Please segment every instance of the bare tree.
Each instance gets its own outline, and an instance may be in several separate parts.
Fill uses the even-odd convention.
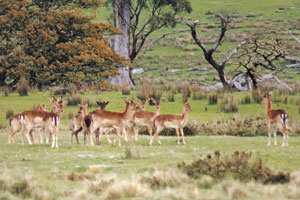
[[[186,23],[187,25],[190,29],[191,30],[191,34],[195,42],[202,50],[204,54],[204,56],[207,61],[218,73],[218,75],[225,89],[229,89],[230,85],[226,78],[225,71],[225,69],[226,65],[233,55],[237,53],[238,49],[246,42],[243,42],[237,45],[235,49],[229,53],[225,59],[219,62],[213,57],[213,55],[218,49],[218,48],[222,43],[226,33],[229,28],[230,30],[230,24],[232,21],[232,14],[226,13],[220,13],[215,15],[220,21],[220,32],[218,37],[215,43],[212,48],[208,49],[202,40],[197,34],[196,27],[198,24],[198,20],[197,20],[192,23]]]
[[[281,81],[277,76],[277,73],[285,71],[288,67],[288,65],[282,66],[281,61],[290,53],[286,49],[281,38],[275,37],[271,39],[260,39],[256,37],[256,38],[248,41],[247,44],[242,47],[237,58],[241,59],[239,68],[237,68],[236,73],[239,74],[243,73],[251,78],[253,86],[253,90],[258,88],[257,83],[264,81],[271,78],[278,82],[281,85],[286,88],[291,89],[288,85]],[[271,71],[270,73],[263,75],[263,72],[267,72]],[[238,69],[242,66],[244,70]]]

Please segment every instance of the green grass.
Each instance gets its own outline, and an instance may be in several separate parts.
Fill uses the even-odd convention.
[[[153,170],[160,170],[164,171],[173,170],[177,171],[177,164],[183,161],[189,163],[200,157],[210,154],[217,150],[223,153],[229,154],[235,151],[241,151],[252,152],[254,156],[262,157],[273,170],[282,170],[291,172],[300,170],[300,160],[298,159],[300,150],[300,146],[297,145],[300,141],[299,137],[290,137],[290,145],[287,149],[279,146],[266,147],[267,137],[253,137],[249,138],[221,136],[204,136],[186,137],[187,146],[177,145],[174,137],[161,137],[163,145],[159,146],[155,140],[153,147],[148,146],[149,136],[141,136],[138,142],[132,141],[127,144],[123,141],[123,147],[111,146],[107,142],[103,137],[101,146],[87,147],[80,145],[75,145],[71,146],[69,141],[70,135],[70,131],[60,131],[59,136],[59,149],[51,149],[49,145],[31,145],[25,144],[23,147],[20,143],[20,135],[17,134],[16,145],[7,145],[7,131],[0,133],[0,141],[2,145],[0,152],[0,163],[5,163],[9,171],[0,174],[0,180],[2,176],[17,177],[32,176],[32,179],[42,188],[50,193],[52,198],[59,199],[71,199],[76,197],[76,191],[82,190],[86,190],[86,183],[101,180],[108,177],[114,177],[118,180],[132,180],[139,181],[143,174],[153,172]],[[95,180],[76,181],[72,181],[67,177],[72,173],[79,173],[92,174],[88,167],[92,165],[100,166],[100,173],[96,175]],[[126,147],[130,147],[132,153],[137,156],[127,159],[125,152]],[[79,155],[91,155],[95,158],[80,158]],[[282,141],[282,137],[278,137],[278,143]],[[90,194],[89,197],[93,199],[97,197]],[[151,198],[155,198],[154,194]]]

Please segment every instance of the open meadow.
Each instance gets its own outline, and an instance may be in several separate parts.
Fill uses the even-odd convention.
[[[2,145],[0,149],[0,162],[1,166],[0,183],[1,197],[5,199],[23,198],[42,199],[150,199],[284,199],[298,199],[300,195],[298,189],[300,182],[300,158],[300,140],[294,128],[290,134],[289,147],[281,148],[282,136],[278,136],[278,146],[274,146],[273,139],[271,146],[267,147],[266,130],[261,130],[261,133],[252,133],[251,137],[231,136],[239,133],[239,129],[231,127],[232,133],[223,133],[197,132],[192,136],[186,135],[186,145],[177,145],[174,132],[169,136],[161,136],[162,146],[155,139],[152,147],[149,146],[149,135],[140,135],[138,142],[133,139],[126,143],[122,138],[122,146],[108,144],[106,138],[102,136],[101,145],[92,147],[83,145],[83,133],[78,134],[81,144],[77,145],[75,140],[70,144],[71,131],[69,130],[70,116],[77,112],[78,106],[67,106],[64,110],[59,132],[59,149],[54,149],[48,144],[21,145],[20,133],[16,133],[16,144],[8,144],[8,137],[9,129],[8,122],[3,112],[1,116],[1,128],[0,141]],[[236,151],[240,152],[253,153],[248,163],[252,163],[260,158],[265,166],[276,172],[290,173],[290,182],[283,184],[264,184],[252,177],[248,180],[235,180],[228,172],[223,179],[215,179],[206,174],[198,178],[189,177],[183,169],[177,166],[183,162],[189,164],[199,159],[203,159],[209,154],[213,156],[216,151],[229,159]],[[207,99],[198,101],[190,99],[192,111],[189,115],[189,121],[195,124],[211,124],[213,130],[226,129],[226,124],[213,122],[234,118],[238,121],[238,117],[253,118],[264,115],[264,106],[256,103],[244,104],[239,103],[238,112],[234,113],[224,113],[220,111],[219,104],[210,105]],[[10,109],[17,113],[27,109],[31,109],[39,103],[49,104],[47,98],[53,96],[48,92],[34,92],[25,97],[17,97],[16,93],[0,97],[0,106],[2,111]],[[131,98],[136,99],[136,93],[132,92],[128,95],[123,95],[119,90],[97,94],[81,95],[82,100],[88,96],[91,105],[97,99],[110,102],[106,109],[116,111],[124,109],[123,100]],[[161,106],[161,113],[181,114],[182,110],[182,95],[177,94],[174,102],[163,102]],[[283,104],[273,105],[287,109],[293,119],[293,124],[297,124],[298,106],[294,103]],[[251,93],[233,93],[236,99],[242,100],[244,96],[251,95]],[[296,102],[298,94],[288,96],[291,102]],[[146,110],[153,110],[154,106],[147,105]],[[115,139],[115,133],[110,133],[111,140]],[[87,110],[98,109],[95,105]]]
[[[1,32],[0,79],[0,199],[39,199],[43,200],[58,199],[156,199],[177,200],[200,199],[211,200],[252,199],[265,200],[300,199],[300,79],[299,75],[300,35],[300,0],[217,0],[190,0],[193,12],[176,14],[176,26],[164,26],[146,36],[142,32],[138,37],[147,37],[141,50],[129,66],[133,69],[134,90],[128,83],[113,87],[104,81],[116,69],[115,65],[124,64],[121,58],[114,60],[115,52],[111,50],[113,38],[118,31],[107,28],[114,22],[112,6],[108,3],[96,8],[87,4],[101,1],[54,1],[53,8],[34,16],[43,1],[31,1],[38,4],[25,7],[27,1],[14,1],[14,8],[9,1],[5,0],[1,11],[0,26],[6,30]],[[122,146],[109,144],[105,136],[101,137],[100,145],[91,146],[84,143],[83,131],[79,133],[80,144],[76,143],[75,136],[71,145],[72,120],[79,112],[79,104],[88,104],[87,112],[99,109],[97,101],[109,101],[105,109],[109,111],[124,111],[126,100],[150,99],[149,97],[159,100],[164,99],[160,106],[159,114],[181,115],[187,101],[191,107],[184,129],[186,144],[178,145],[175,129],[165,129],[160,133],[161,145],[154,139],[153,146],[149,145],[150,137],[146,127],[140,127],[138,141],[132,132],[128,143],[121,137]],[[47,100],[54,97],[69,101],[59,119],[58,148],[51,148],[51,144],[22,144],[20,131],[15,134],[15,144],[8,144],[11,117],[26,110],[33,110],[43,103],[50,109],[52,104]],[[219,73],[207,61],[200,46],[195,43],[188,25],[195,25],[199,37],[208,49],[216,45],[221,34],[219,13],[230,16],[230,22],[225,36],[211,55],[217,63],[224,63],[224,74],[230,85],[227,91],[214,86],[221,83]],[[273,135],[269,147],[266,120],[266,106],[259,104],[267,92],[273,109],[283,109],[273,116],[278,125],[289,131],[288,146],[282,148],[283,136],[278,132],[275,146]],[[267,45],[262,47],[260,52],[250,53],[253,60],[243,65],[247,59],[240,51],[250,49],[256,39],[266,45],[280,40],[271,50]],[[247,92],[232,87],[233,80],[244,79],[241,85]],[[138,21],[145,22],[150,12],[142,13]],[[146,105],[146,111],[156,111],[153,102]],[[116,138],[115,130],[108,134],[111,141]],[[50,126],[56,126],[57,118],[52,117]],[[81,2],[78,6],[74,4],[63,6],[65,2]],[[159,17],[155,18],[151,28],[156,28]],[[65,91],[64,96],[54,95],[58,91]],[[234,53],[234,48],[243,43],[242,47]],[[254,89],[253,79],[257,81],[258,89]],[[32,13],[32,19],[25,19],[28,13]],[[95,26],[91,22],[104,22]],[[5,13],[12,8],[12,15]],[[24,122],[22,116],[15,119]],[[96,145],[96,136],[91,136]],[[83,18],[85,13],[91,18]],[[295,60],[288,60],[289,55]],[[258,60],[264,64],[258,65]]]

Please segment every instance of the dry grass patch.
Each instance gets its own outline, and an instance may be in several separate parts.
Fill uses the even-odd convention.
[[[108,188],[107,189],[104,195],[104,199],[113,199],[132,198],[143,198],[147,194],[147,190],[145,187],[138,183],[136,182],[123,181],[119,182],[116,182]]]

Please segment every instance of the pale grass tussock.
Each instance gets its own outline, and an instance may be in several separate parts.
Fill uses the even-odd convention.
[[[184,184],[192,182],[191,181],[191,179],[185,174],[180,171],[177,171],[172,169],[172,170],[163,171],[159,170],[156,170],[152,173],[147,173],[143,175],[140,181],[142,183],[148,184],[151,187],[149,188],[155,189],[169,187],[179,187]]]
[[[113,199],[132,198],[141,198],[145,197],[148,192],[147,188],[136,182],[122,181],[121,182],[117,182],[107,189],[104,195],[104,199]]]

